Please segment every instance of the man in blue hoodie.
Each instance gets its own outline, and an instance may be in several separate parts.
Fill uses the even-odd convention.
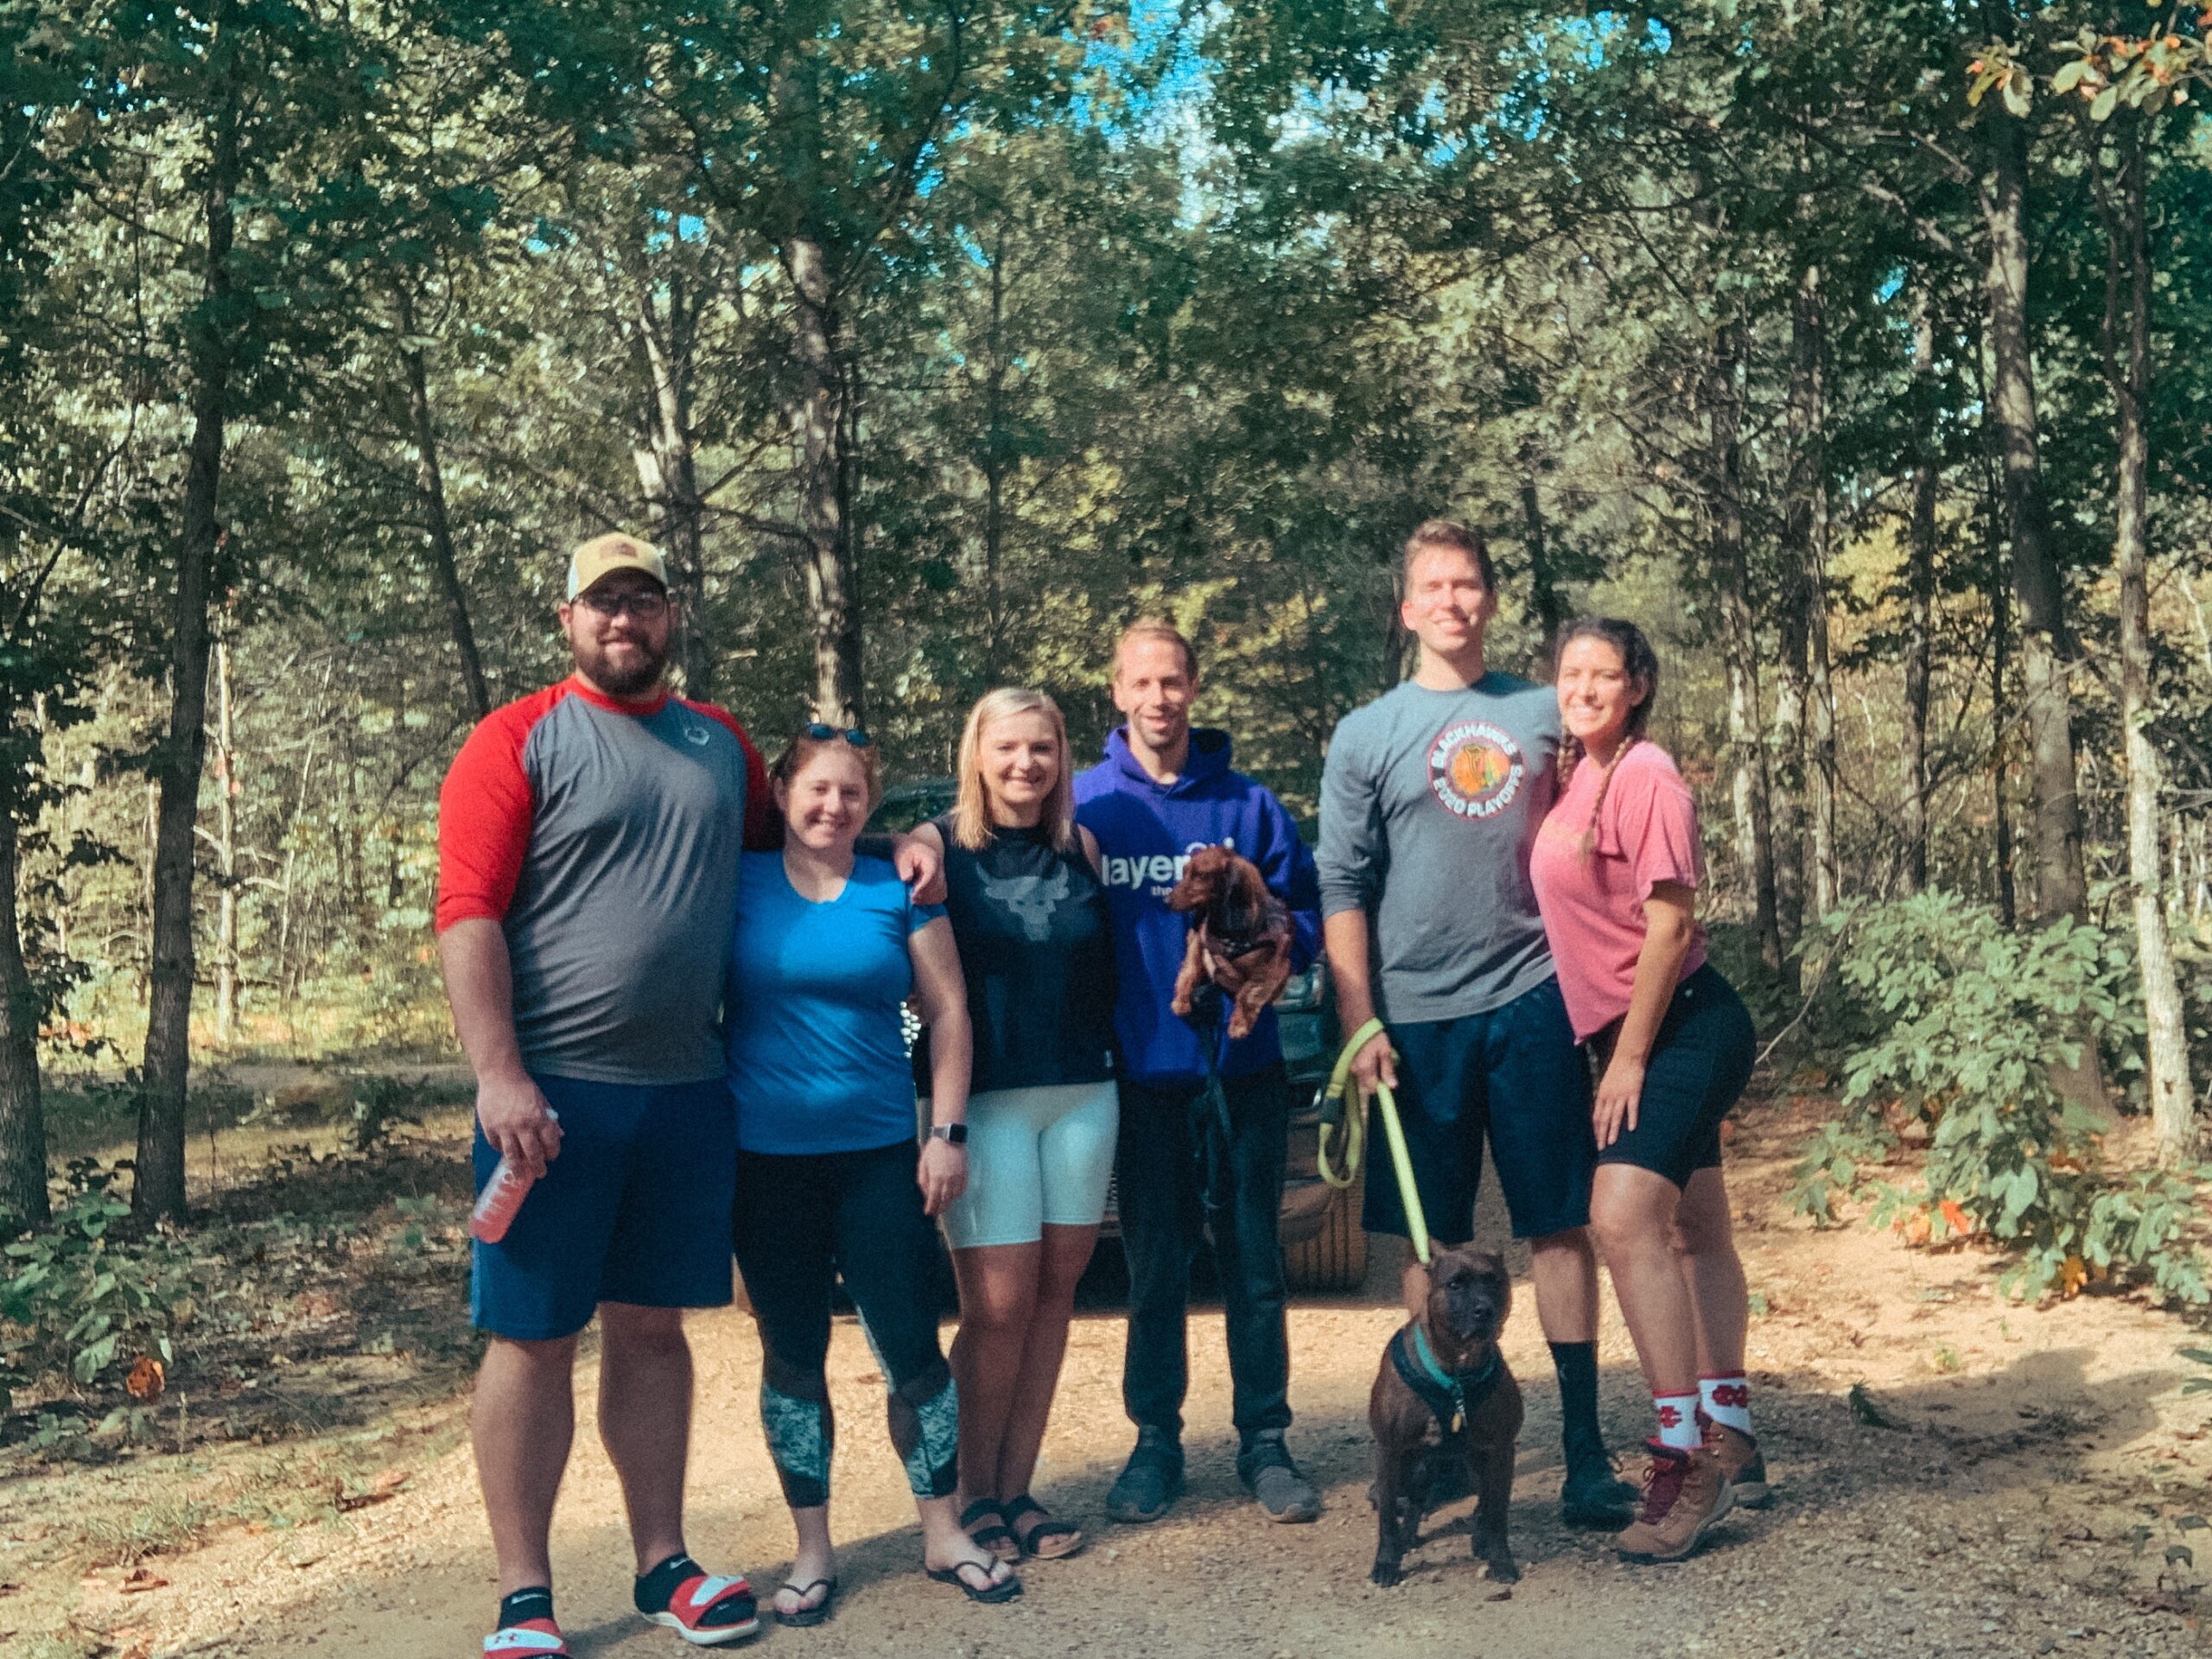
[[[1119,1215],[1130,1281],[1124,1385],[1125,1407],[1138,1429],[1138,1442],[1106,1503],[1115,1520],[1147,1522],[1166,1514],[1183,1489],[1182,1408],[1187,1388],[1186,1310],[1190,1271],[1209,1221],[1224,1302],[1241,1478],[1271,1520],[1306,1522],[1319,1514],[1319,1495],[1288,1455],[1287,1294],[1276,1234],[1291,1101],[1272,1008],[1243,1041],[1228,1042],[1217,1023],[1206,1038],[1168,1007],[1185,950],[1186,921],[1165,905],[1191,854],[1218,843],[1249,858],[1294,917],[1293,969],[1303,972],[1315,957],[1320,922],[1315,865],[1284,807],[1265,786],[1231,769],[1229,734],[1190,725],[1200,682],[1190,641],[1164,620],[1135,623],[1116,645],[1111,695],[1127,722],[1109,735],[1104,760],[1076,779],[1078,822],[1096,836],[1103,859],[1120,979],[1115,1024],[1123,1058],[1116,1173]]]

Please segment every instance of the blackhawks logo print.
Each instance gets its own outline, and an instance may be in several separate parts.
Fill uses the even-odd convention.
[[[1506,808],[1518,794],[1528,767],[1524,754],[1510,735],[1487,720],[1457,721],[1440,733],[1429,748],[1427,765],[1430,789],[1441,804],[1462,818],[1486,818]]]

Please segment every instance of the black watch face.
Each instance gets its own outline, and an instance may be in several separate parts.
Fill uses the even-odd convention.
[[[938,1127],[932,1132],[952,1145],[963,1145],[967,1140],[967,1126],[963,1123]]]

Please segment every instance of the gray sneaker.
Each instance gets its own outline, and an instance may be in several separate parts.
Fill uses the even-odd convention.
[[[1184,1490],[1183,1459],[1179,1445],[1157,1428],[1144,1427],[1125,1467],[1108,1493],[1104,1504],[1108,1514],[1116,1522],[1138,1524],[1156,1521],[1166,1515]]]
[[[1262,1433],[1250,1441],[1238,1457],[1238,1474],[1268,1516],[1274,1522],[1290,1523],[1309,1522],[1318,1518],[1322,1505],[1317,1490],[1297,1468],[1279,1433]]]

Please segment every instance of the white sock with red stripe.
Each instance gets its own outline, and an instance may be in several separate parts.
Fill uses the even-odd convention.
[[[1751,1393],[1746,1375],[1738,1374],[1702,1377],[1700,1381],[1700,1405],[1707,1418],[1749,1438],[1752,1433],[1750,1408]]]
[[[1694,1394],[1672,1395],[1653,1395],[1653,1401],[1658,1431],[1655,1438],[1658,1443],[1675,1451],[1695,1450],[1700,1444],[1700,1434],[1695,1418],[1699,1395]]]

